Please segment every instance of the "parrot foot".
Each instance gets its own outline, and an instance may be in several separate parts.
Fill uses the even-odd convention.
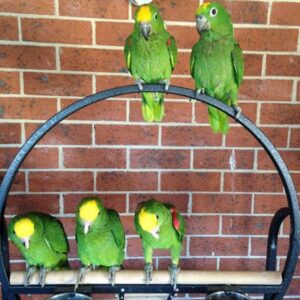
[[[137,79],[139,80],[136,80],[136,84],[137,84],[140,91],[144,90],[143,89],[142,83],[146,83],[141,79]]]
[[[45,286],[46,274],[48,270],[44,267],[41,267],[40,269],[39,280],[39,284],[43,287]]]
[[[147,286],[150,282],[151,280],[152,282],[152,275],[153,267],[151,263],[147,263],[145,266],[145,279]]]
[[[196,90],[196,97],[197,97],[201,94],[205,94],[205,89],[204,88],[200,88]]]
[[[170,80],[166,79],[159,81],[159,83],[164,84],[165,84],[165,92],[168,92],[170,85]]]
[[[176,264],[172,264],[168,269],[169,269],[171,277],[171,285],[173,285],[173,288],[176,289],[177,283],[177,274],[179,273],[180,269]]]
[[[120,266],[113,266],[109,267],[109,281],[112,286],[116,285],[115,284],[115,276],[117,271],[120,270]]]
[[[86,273],[87,273],[92,270],[92,267],[90,266],[84,266],[86,267],[81,267],[78,274],[76,282],[74,289],[74,292],[76,292],[76,290],[77,290],[80,283],[84,277]]]
[[[25,279],[24,286],[26,287],[28,286],[33,275],[37,269],[35,266],[28,266],[26,269]]]
[[[235,105],[233,105],[233,108],[236,114],[235,115],[235,119],[239,119],[240,116],[242,112],[242,110],[239,106]]]

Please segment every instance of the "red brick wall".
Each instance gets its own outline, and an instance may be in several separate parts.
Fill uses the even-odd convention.
[[[107,206],[118,209],[127,232],[126,268],[143,268],[141,244],[133,225],[133,213],[138,202],[152,197],[174,203],[186,217],[187,229],[181,263],[183,269],[214,269],[226,270],[239,269],[264,270],[267,231],[273,212],[286,204],[282,186],[270,160],[254,139],[242,128],[233,122],[228,137],[213,134],[208,126],[206,106],[173,96],[167,96],[165,122],[158,124],[143,124],[139,95],[121,97],[96,104],[77,113],[58,126],[39,143],[26,160],[13,185],[6,212],[7,217],[33,209],[54,214],[62,219],[70,239],[71,249],[70,258],[73,266],[78,266],[74,236],[74,210],[80,198],[90,194],[101,195]],[[123,54],[124,39],[132,31],[132,9],[126,0],[25,0],[1,0],[0,8],[0,177],[4,174],[18,148],[35,129],[56,112],[82,97],[107,88],[133,83],[125,68]],[[291,170],[296,186],[300,185],[300,61],[299,50],[300,0],[268,0],[248,1],[223,1],[232,14],[236,36],[245,54],[246,76],[239,94],[240,104],[244,113],[266,133],[277,147]],[[162,10],[170,32],[176,37],[179,48],[179,61],[172,79],[173,84],[194,88],[188,65],[190,50],[198,37],[194,24],[194,12],[199,0],[155,0]],[[278,268],[282,269],[288,236],[288,223],[281,230],[281,247],[279,251]],[[287,297],[300,299],[300,271],[299,267]],[[156,268],[167,268],[168,252],[158,251],[154,263]],[[12,270],[25,268],[15,248],[11,246]],[[236,168],[231,170],[229,161],[235,151]]]

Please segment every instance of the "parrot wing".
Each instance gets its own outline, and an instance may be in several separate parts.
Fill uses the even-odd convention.
[[[124,50],[125,57],[127,69],[128,69],[130,73],[131,71],[131,50],[132,36],[130,35],[126,40]]]
[[[109,220],[111,228],[111,232],[114,238],[117,247],[123,249],[125,246],[125,236],[124,229],[120,220],[119,216],[117,212],[113,210],[108,210]]]
[[[175,38],[171,35],[170,35],[167,41],[167,45],[169,53],[170,60],[171,64],[172,70],[173,71],[177,62],[177,48]]]
[[[173,205],[169,204],[165,204],[168,209],[170,210],[172,219],[172,223],[173,227],[176,231],[178,236],[179,241],[182,242],[185,230],[184,220],[180,214]]]
[[[62,224],[56,219],[52,217],[44,217],[43,223],[44,227],[44,237],[45,241],[50,248],[59,253],[68,253],[69,251],[69,245]]]
[[[190,58],[190,72],[192,77],[194,78],[194,71],[195,55],[195,49],[196,45],[194,45],[193,49],[192,47],[192,52]]]
[[[238,43],[236,43],[235,42],[234,47],[231,53],[232,61],[233,63],[236,80],[238,86],[240,86],[242,82],[244,73],[244,65],[243,54],[241,49]]]

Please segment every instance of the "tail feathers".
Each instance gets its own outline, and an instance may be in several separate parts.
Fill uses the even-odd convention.
[[[164,115],[164,96],[162,93],[158,93],[144,92],[146,93],[142,93],[142,112],[144,120],[148,122],[152,122],[154,121],[159,122],[163,119]]]
[[[208,107],[209,117],[209,122],[211,127],[215,134],[216,133],[221,133],[226,135],[228,132],[229,128],[229,124],[227,115],[221,111],[216,108],[215,108],[211,106]]]

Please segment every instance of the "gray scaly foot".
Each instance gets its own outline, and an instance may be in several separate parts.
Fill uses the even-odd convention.
[[[145,266],[145,274],[146,284],[147,284],[151,283],[149,282],[152,281],[152,274],[153,268],[152,264],[148,263]]]
[[[33,275],[37,269],[36,267],[32,266],[27,266],[26,270],[25,279],[24,286],[26,287],[28,286]]]
[[[115,284],[115,276],[117,271],[120,270],[120,266],[113,266],[109,267],[109,281],[112,286],[116,285]]]
[[[242,110],[239,106],[235,105],[232,106],[235,111],[235,119],[239,119],[240,116],[242,112]]]
[[[171,285],[173,285],[173,288],[176,289],[177,283],[177,274],[179,273],[180,269],[177,265],[173,264],[167,269],[169,269],[171,277]]]
[[[83,266],[85,267],[81,267],[78,274],[76,282],[74,289],[74,291],[75,293],[80,283],[84,277],[86,273],[89,273],[87,272],[91,271],[92,267],[90,266]]]

